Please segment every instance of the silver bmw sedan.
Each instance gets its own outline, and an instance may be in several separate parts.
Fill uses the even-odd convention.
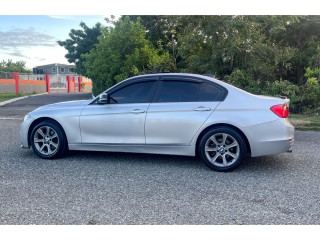
[[[47,159],[54,159],[62,156],[69,150],[128,152],[196,156],[200,157],[207,166],[217,171],[228,171],[236,169],[249,154],[253,157],[274,154],[291,151],[294,140],[294,128],[288,120],[289,106],[289,99],[278,98],[254,95],[226,83],[210,77],[194,74],[162,73],[132,77],[110,88],[94,99],[81,101],[62,102],[43,106],[27,114],[21,126],[20,135],[21,145],[24,149],[32,147],[37,156]]]

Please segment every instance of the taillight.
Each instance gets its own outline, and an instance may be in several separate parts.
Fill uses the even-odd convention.
[[[278,116],[282,118],[287,118],[289,114],[289,108],[287,104],[278,104],[280,105],[275,105],[270,108],[270,110],[276,114]]]

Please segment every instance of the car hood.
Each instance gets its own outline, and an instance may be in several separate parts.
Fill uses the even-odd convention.
[[[40,107],[35,110],[34,111],[50,110],[54,110],[70,108],[74,108],[83,107],[87,105],[91,102],[92,102],[92,98],[91,100],[84,100],[70,101],[62,102],[51,104],[45,105]]]

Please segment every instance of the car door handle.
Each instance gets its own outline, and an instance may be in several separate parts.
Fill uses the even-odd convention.
[[[136,114],[144,113],[146,111],[142,109],[135,109],[129,112]]]
[[[195,111],[209,111],[212,109],[207,107],[201,106],[193,109]]]

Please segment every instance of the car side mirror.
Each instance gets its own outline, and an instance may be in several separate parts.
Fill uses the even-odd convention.
[[[99,95],[99,98],[97,102],[99,104],[105,104],[109,103],[109,97],[107,93],[103,93]]]

